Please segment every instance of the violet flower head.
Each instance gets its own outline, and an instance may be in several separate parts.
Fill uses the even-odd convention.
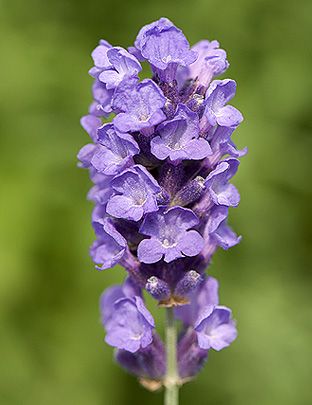
[[[97,137],[97,130],[102,124],[102,123],[101,119],[91,114],[90,114],[83,117],[82,117],[80,121],[81,125],[89,135],[92,141],[96,143]]]
[[[91,167],[90,172],[91,172],[90,177],[94,184],[94,185],[89,191],[87,196],[90,201],[96,203],[94,210],[97,214],[97,218],[96,218],[95,222],[99,222],[104,218],[104,214],[103,207],[106,206],[108,200],[112,193],[111,184],[112,176],[105,175],[101,173],[95,172]]]
[[[146,388],[154,389],[163,386],[168,390],[196,376],[203,366],[211,349],[218,351],[228,346],[235,340],[237,333],[231,310],[219,304],[217,279],[204,274],[218,248],[226,250],[238,244],[241,239],[228,224],[229,208],[238,206],[241,196],[232,181],[237,171],[240,158],[248,151],[238,149],[231,138],[243,119],[239,110],[229,104],[236,92],[236,83],[230,79],[215,79],[227,70],[229,64],[226,53],[216,41],[203,40],[191,47],[183,32],[168,19],[162,18],[140,29],[134,44],[128,50],[101,40],[92,53],[93,65],[89,71],[92,78],[92,100],[87,114],[80,121],[89,138],[88,143],[78,153],[79,166],[88,169],[92,185],[87,198],[94,203],[91,220],[96,237],[89,251],[96,269],[103,270],[119,265],[126,270],[126,281],[121,285],[110,287],[103,293],[100,303],[101,320],[106,332],[105,341],[115,348],[115,359],[126,370],[137,377]],[[144,291],[156,301],[159,307],[167,307],[166,344],[157,333],[154,320],[144,302]],[[140,80],[141,62],[149,63],[152,73],[152,78]],[[177,356],[171,356],[173,350]]]

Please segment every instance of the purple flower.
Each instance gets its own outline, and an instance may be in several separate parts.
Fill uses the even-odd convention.
[[[192,49],[193,51],[197,52],[198,56],[197,60],[192,64],[188,68],[189,77],[193,79],[197,79],[200,85],[207,87],[209,84],[212,78],[225,72],[228,68],[229,64],[226,58],[226,52],[222,49],[219,48],[219,42],[214,40],[210,42],[207,40],[202,40],[193,46]]]
[[[96,102],[92,104],[90,108],[90,114],[92,114],[98,116],[107,116],[112,112],[112,108],[111,106],[113,94],[113,90],[108,90],[105,85],[98,80],[96,79],[94,82],[92,89],[93,97],[95,101]]]
[[[106,334],[105,341],[110,345],[119,349],[127,350],[132,353],[136,352],[141,348],[145,348],[152,343],[153,337],[152,332],[155,326],[153,318],[149,311],[147,310],[141,297],[136,295],[132,297],[127,297],[123,295],[122,291],[115,289],[104,293],[101,299],[101,308],[102,320],[106,329]]]
[[[123,218],[129,220],[137,221],[141,219],[144,214],[156,211],[158,208],[156,199],[156,195],[162,190],[156,181],[143,166],[137,165],[132,168],[126,170],[120,175],[114,178],[111,184],[115,193],[108,202],[107,207],[107,213],[117,218]]]
[[[101,320],[103,324],[108,323],[110,319],[114,316],[114,310],[115,312],[114,306],[115,302],[122,298],[132,298],[135,296],[141,297],[141,291],[133,281],[128,277],[122,285],[114,285],[106,289],[104,293],[100,296],[100,304]]]
[[[224,80],[216,80],[212,82],[207,91],[206,95],[204,117],[208,122],[212,126],[218,125],[226,127],[237,127],[243,119],[242,115],[237,109],[230,105],[225,105],[234,97],[236,90],[236,85],[235,81],[228,79]]]
[[[117,87],[123,79],[136,76],[142,69],[140,64],[136,57],[132,55],[124,49],[120,47],[114,47],[107,50],[107,58],[110,64],[110,66],[104,70],[99,74],[99,80],[105,84],[107,89],[113,89]]]
[[[93,142],[96,142],[97,138],[97,130],[102,124],[102,122],[100,118],[94,116],[94,115],[88,114],[90,115],[83,116],[80,121],[81,125],[89,135]]]
[[[92,57],[94,62],[94,67],[90,69],[89,74],[94,77],[98,76],[99,73],[104,69],[108,69],[112,66],[108,58],[107,52],[112,47],[108,42],[104,40],[100,40],[99,45],[94,49],[92,53]]]
[[[212,129],[212,133],[207,135],[213,154],[206,159],[210,162],[210,166],[213,167],[215,163],[219,161],[222,156],[227,155],[238,158],[244,156],[247,152],[247,147],[242,150],[238,150],[237,148],[231,139],[231,136],[236,128],[228,127],[224,127],[218,126]]]
[[[221,247],[222,249],[227,250],[232,247],[238,244],[241,240],[241,236],[237,236],[237,235],[228,225],[226,220],[222,221],[219,226],[211,235],[211,238],[215,240],[217,245]]]
[[[78,165],[79,167],[88,168],[89,168],[91,164],[91,160],[97,148],[98,147],[94,144],[87,144],[83,146],[78,153],[77,157],[80,162]]]
[[[94,202],[103,206],[106,205],[107,202],[111,195],[112,195],[113,191],[111,187],[112,176],[108,176],[100,173],[94,173],[90,176],[95,185],[91,188],[88,194],[88,199]]]
[[[214,204],[219,205],[231,206],[236,207],[239,203],[240,197],[236,187],[228,182],[235,174],[238,168],[239,162],[237,159],[232,158],[220,162],[217,166],[208,176],[205,181],[205,185],[209,193]]]
[[[101,295],[100,300],[100,304],[101,320],[103,324],[104,325],[110,321],[114,315],[115,310],[114,305],[116,301],[125,297],[122,286],[120,285],[115,285],[106,289],[104,293]]]
[[[237,337],[237,333],[235,323],[231,316],[231,311],[229,308],[222,306],[215,306],[211,305],[204,308],[200,313],[194,327],[197,334],[199,347],[206,350],[213,349],[218,351],[230,345]]]
[[[126,251],[127,242],[122,235],[118,232],[116,230],[112,224],[109,219],[105,219],[101,222],[94,222],[93,225],[97,236],[97,240],[92,244],[90,251],[93,261],[97,264],[96,268],[99,270],[103,270],[112,267],[118,263],[123,257]]]
[[[99,145],[91,160],[91,165],[100,173],[110,175],[114,175],[119,173],[126,167],[133,162],[132,157],[139,153],[139,147],[131,135],[127,134],[117,133],[114,128],[113,124],[106,124],[99,128],[97,132]]]
[[[196,201],[203,195],[205,187],[204,183],[205,181],[203,177],[199,176],[197,176],[192,180],[185,184],[185,186],[180,189],[172,200],[171,204],[174,205],[186,206]]]
[[[240,242],[241,238],[237,236],[227,224],[228,207],[224,206],[217,206],[212,209],[208,219],[204,234],[206,242],[206,247],[210,252],[214,247],[219,246],[225,250],[226,250],[234,246]]]
[[[168,263],[178,258],[186,256],[194,256],[200,253],[203,247],[203,237],[195,230],[189,230],[199,224],[198,218],[191,210],[179,207],[174,207],[166,211],[162,211],[147,215],[144,220],[140,228],[140,233],[152,237],[149,239],[145,239],[138,245],[138,257],[141,262],[146,263],[157,263],[164,255],[164,260]]]
[[[174,26],[172,22],[166,18],[161,18],[161,19],[143,27],[140,31],[136,39],[135,44],[136,48],[140,51],[142,56],[149,61],[152,67],[156,68],[156,72],[170,81],[173,79],[177,65],[185,66],[189,65],[195,61],[197,57],[197,53],[191,50],[188,42],[181,30]],[[169,76],[163,75],[162,71],[170,69]]]
[[[169,157],[172,162],[178,162],[182,160],[197,160],[205,158],[212,153],[209,143],[204,139],[199,137],[199,119],[197,114],[193,112],[184,105],[180,103],[174,118],[159,125],[157,129],[157,136],[152,139],[151,144],[151,151],[158,159],[163,160]]]
[[[162,109],[164,106],[166,100],[163,94],[156,84],[151,79],[146,79],[139,83],[137,79],[132,78],[122,82],[116,89],[113,99],[113,107],[121,112],[114,118],[114,125],[119,131],[124,132],[139,131],[145,128],[150,128],[164,120],[166,117]]]

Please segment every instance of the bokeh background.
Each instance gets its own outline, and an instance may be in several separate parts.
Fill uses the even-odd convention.
[[[214,352],[197,380],[184,386],[181,391],[181,404],[248,405],[307,405],[312,403],[311,380],[312,331],[310,254],[311,244],[311,197],[310,161],[311,157],[312,53],[309,48],[312,34],[312,2],[308,0],[222,0],[131,1],[31,0],[0,0],[0,181],[1,187],[0,210],[0,403],[4,405],[89,405],[162,404],[162,395],[148,393],[112,361],[112,349],[103,343],[104,332],[99,322],[98,297],[107,285],[123,280],[123,271],[117,268],[103,273],[96,272],[88,256],[88,248],[93,238],[90,222],[91,206],[85,196],[90,185],[87,173],[76,168],[76,152],[89,139],[79,125],[79,117],[86,113],[91,98],[90,87],[92,81],[86,72],[92,63],[89,55],[101,37],[116,45],[127,46],[132,43],[140,27],[165,15],[183,29],[192,44],[203,38],[218,39],[227,51],[231,65],[227,75],[239,82],[234,104],[244,113],[245,121],[236,133],[234,141],[241,147],[248,145],[249,153],[243,160],[235,180],[242,197],[240,207],[231,211],[231,224],[243,238],[242,243],[230,251],[217,253],[209,272],[221,280],[221,301],[232,308],[238,321],[239,339],[229,348],[219,353]]]

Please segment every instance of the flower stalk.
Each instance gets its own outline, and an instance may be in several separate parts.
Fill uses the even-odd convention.
[[[164,405],[178,405],[179,383],[178,369],[177,360],[177,328],[174,316],[173,308],[166,308],[166,326],[165,330],[166,340],[166,347],[167,369],[165,380],[165,398]]]

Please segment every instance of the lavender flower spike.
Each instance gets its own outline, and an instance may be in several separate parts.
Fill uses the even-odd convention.
[[[178,405],[178,387],[197,375],[206,361],[210,350],[218,351],[228,346],[235,340],[237,333],[231,310],[219,304],[217,279],[204,274],[218,248],[226,250],[238,244],[241,239],[228,224],[229,209],[239,205],[240,195],[232,181],[237,171],[240,158],[246,153],[246,149],[238,150],[232,139],[233,134],[243,119],[241,113],[229,103],[236,93],[236,82],[230,79],[214,80],[217,76],[224,73],[229,65],[226,53],[216,41],[203,40],[191,47],[183,32],[166,18],[161,18],[140,29],[134,44],[125,49],[101,40],[92,53],[93,65],[89,71],[92,78],[92,101],[87,114],[80,121],[89,138],[87,145],[83,146],[78,154],[79,166],[88,170],[92,185],[87,198],[94,203],[91,220],[96,239],[89,250],[96,269],[103,270],[119,265],[126,270],[127,278],[123,285],[109,287],[102,295],[100,305],[101,320],[106,332],[105,341],[115,348],[115,360],[126,370],[137,377],[144,387],[153,390],[165,387],[165,405]],[[157,333],[154,320],[143,299],[145,290],[160,308],[166,307],[165,343]],[[153,77],[140,80],[141,62],[149,63]]]

